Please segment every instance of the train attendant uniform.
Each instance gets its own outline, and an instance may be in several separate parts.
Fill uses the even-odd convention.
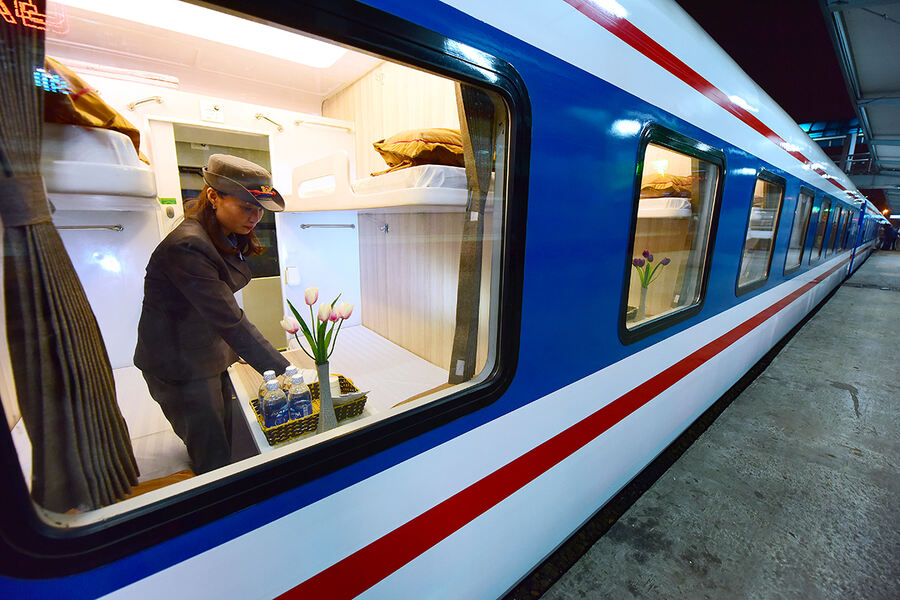
[[[212,227],[204,225],[200,217],[188,217],[161,242],[152,254],[146,270],[144,296],[134,363],[141,370],[153,398],[158,402],[177,435],[185,442],[195,472],[199,474],[230,464],[230,397],[226,369],[240,356],[259,372],[271,369],[281,372],[290,364],[262,335],[237,304],[233,294],[249,283],[251,273],[236,245],[241,241],[239,235],[221,228],[215,220],[217,212],[210,200]],[[282,210],[285,202],[271,186],[271,177],[266,170],[248,161],[228,155],[213,155],[202,173],[207,184],[202,195],[210,195],[221,203],[226,196],[241,207],[250,202],[258,220],[262,213],[258,209]],[[245,233],[250,234],[255,220]]]

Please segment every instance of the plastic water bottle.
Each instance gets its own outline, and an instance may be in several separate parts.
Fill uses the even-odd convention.
[[[263,398],[266,392],[266,386],[269,380],[276,380],[276,375],[274,370],[268,370],[263,373],[263,381],[258,389],[258,393],[259,409],[262,415],[263,403]]]
[[[265,427],[272,427],[288,422],[288,405],[286,396],[275,379],[266,382],[266,391],[261,406]]]
[[[288,402],[289,416],[290,420],[297,419],[311,415],[313,411],[311,393],[308,387],[305,383],[301,373],[295,373],[291,379],[291,384],[288,395]]]
[[[281,386],[283,391],[287,394],[292,384],[292,379],[293,375],[299,372],[299,368],[291,364],[286,368],[284,373],[281,377]]]

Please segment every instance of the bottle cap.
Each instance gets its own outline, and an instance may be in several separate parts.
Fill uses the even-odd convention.
[[[299,370],[297,366],[290,364],[285,370],[285,374],[292,375],[298,371]]]
[[[280,389],[279,386],[278,382],[274,380],[273,380],[266,382],[266,389],[269,390],[276,390]]]
[[[275,378],[275,371],[273,370],[266,370],[263,374],[264,380]]]
[[[297,373],[293,374],[291,378],[291,383],[304,383],[304,379],[302,373]]]

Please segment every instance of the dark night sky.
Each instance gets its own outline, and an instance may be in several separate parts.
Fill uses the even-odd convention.
[[[741,66],[743,70],[799,123],[821,120],[852,119],[855,115],[818,0],[677,0],[678,4]]]

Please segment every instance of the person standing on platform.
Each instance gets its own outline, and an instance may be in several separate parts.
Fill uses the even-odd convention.
[[[889,223],[884,223],[879,232],[879,244],[878,248],[882,250],[892,250],[897,236],[897,232]]]
[[[257,370],[282,372],[290,364],[263,336],[247,318],[233,296],[252,279],[243,256],[263,252],[253,230],[265,210],[282,211],[285,201],[272,186],[271,175],[264,168],[236,156],[213,154],[202,172],[205,184],[197,200],[187,208],[184,221],[164,238],[152,254],[146,270],[144,297],[133,364],[141,370],[152,397],[158,403],[178,436],[185,442],[195,473],[200,474],[229,464],[231,460],[231,394],[226,368],[241,357]]]

